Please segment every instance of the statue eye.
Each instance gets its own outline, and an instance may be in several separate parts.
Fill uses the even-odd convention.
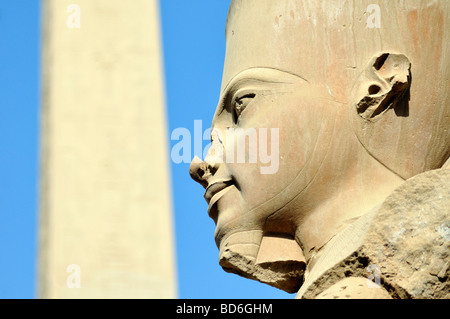
[[[234,120],[236,124],[237,122],[239,117],[244,110],[251,101],[255,96],[255,94],[251,93],[252,94],[247,94],[243,96],[237,97],[236,98],[234,102]]]

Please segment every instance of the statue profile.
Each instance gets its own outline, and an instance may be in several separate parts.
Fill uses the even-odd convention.
[[[450,84],[450,3],[446,1],[315,1],[232,0],[228,16],[226,30],[226,52],[220,98],[212,123],[211,149],[204,161],[195,158],[190,167],[191,177],[206,187],[205,198],[209,204],[208,213],[216,224],[215,238],[219,251],[219,261],[224,270],[297,294],[297,298],[449,298],[450,204]],[[276,152],[271,168],[261,155]],[[241,160],[235,158],[239,151],[245,149]]]

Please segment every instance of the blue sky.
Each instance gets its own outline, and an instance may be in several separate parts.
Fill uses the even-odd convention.
[[[1,153],[0,164],[0,298],[35,298],[36,284],[37,232],[39,186],[39,122],[40,98],[39,94],[40,42],[40,2],[27,0],[0,0],[0,125],[1,129],[0,140]],[[209,127],[218,100],[225,49],[224,31],[227,12],[230,1],[193,0],[189,1],[163,0],[160,4],[163,36],[166,95],[169,121],[167,139],[171,147],[177,142],[170,140],[170,132],[179,127],[183,127],[193,131],[195,120],[202,120],[203,130]],[[171,171],[177,255],[178,289],[180,298],[293,298],[293,296],[271,287],[224,272],[218,264],[218,250],[213,240],[214,224],[206,213],[207,205],[203,198],[203,188],[191,180],[188,173],[188,163],[176,164],[172,162]]]

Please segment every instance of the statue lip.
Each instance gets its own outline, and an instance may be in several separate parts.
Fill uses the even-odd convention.
[[[230,183],[224,183],[222,182],[213,189],[216,191],[209,200],[206,200],[209,204],[207,212],[210,218],[212,218],[217,225],[219,211],[218,209],[218,205],[216,205],[221,198],[232,189],[233,183],[229,182]],[[206,199],[206,195],[205,193],[205,197]],[[208,194],[208,196],[212,196],[210,195]]]
[[[215,182],[207,186],[204,196],[204,197],[208,204],[214,204],[213,202],[217,201],[216,199],[212,201],[215,196],[216,195],[224,189],[233,185],[233,181],[230,179],[228,180],[223,180]]]

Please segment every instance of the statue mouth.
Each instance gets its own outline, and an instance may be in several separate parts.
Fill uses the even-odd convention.
[[[205,192],[204,197],[208,204],[210,204],[213,197],[226,188],[232,185],[233,185],[233,183],[231,179],[229,180],[215,182],[212,184],[208,185]]]
[[[229,191],[234,184],[232,180],[219,181],[209,185],[206,189],[204,196],[205,199],[209,205],[208,209],[208,213],[211,218],[216,221],[217,219],[217,209],[215,208],[215,204],[223,195]]]

